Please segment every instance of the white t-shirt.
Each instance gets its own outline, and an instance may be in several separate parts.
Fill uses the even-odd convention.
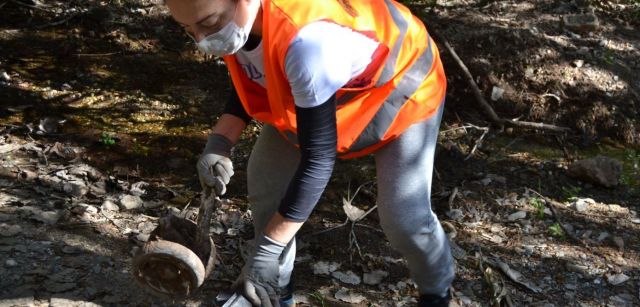
[[[379,46],[378,42],[373,39],[351,29],[328,21],[318,21],[307,25],[300,30],[288,49],[285,60],[285,68],[296,106],[307,108],[318,106],[329,99],[340,88],[349,86],[351,82],[360,82],[355,78],[361,75],[372,61],[375,53]],[[250,79],[265,87],[266,87],[262,41],[255,49],[248,51],[242,49],[236,53],[236,58],[244,71]]]

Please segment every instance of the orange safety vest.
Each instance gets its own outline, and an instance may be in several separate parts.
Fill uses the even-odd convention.
[[[397,137],[412,124],[425,120],[433,115],[445,98],[446,79],[437,47],[418,18],[412,15],[409,9],[392,0],[262,0],[264,69],[267,89],[248,78],[233,55],[224,57],[238,95],[247,113],[255,119],[274,126],[290,141],[297,143],[295,103],[285,71],[285,57],[289,46],[302,27],[315,21],[328,21],[353,29],[374,39],[382,46],[375,52],[372,64],[365,70],[366,76],[357,82],[357,87],[341,88],[337,93],[337,148],[339,157],[344,158],[358,157],[372,152]]]

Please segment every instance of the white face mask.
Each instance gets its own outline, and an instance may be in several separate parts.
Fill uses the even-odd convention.
[[[260,1],[254,0],[248,9],[250,9],[249,18],[243,27],[238,26],[234,19],[232,20],[218,32],[209,35],[196,44],[199,50],[207,54],[218,56],[223,56],[233,54],[239,51],[244,46],[247,41],[254,22],[256,17],[257,11],[260,5]],[[236,7],[236,15],[238,9]]]
[[[223,56],[233,54],[242,48],[247,41],[251,28],[251,24],[248,23],[247,26],[240,28],[233,20],[224,27],[221,30],[206,37],[196,44],[199,50],[207,54],[218,56]]]

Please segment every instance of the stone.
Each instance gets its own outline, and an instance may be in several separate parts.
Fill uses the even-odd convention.
[[[23,231],[22,230],[21,226],[17,225],[9,225],[2,223],[4,224],[0,224],[0,236],[7,237],[11,237],[16,235]]]
[[[614,244],[621,250],[624,250],[624,246],[625,246],[624,240],[620,237],[618,236],[614,236],[613,239]]]
[[[57,223],[64,215],[64,211],[60,210],[44,211],[38,208],[31,206],[25,206],[20,208],[23,212],[30,212],[30,218],[34,220],[42,222],[49,225],[53,225]]]
[[[385,271],[379,270],[375,270],[377,271],[367,272],[369,273],[364,273],[363,278],[363,282],[368,285],[376,285],[380,283],[383,279],[389,275],[389,273]]]
[[[622,172],[622,163],[615,159],[603,156],[596,156],[598,157],[578,161],[569,166],[567,171],[568,175],[579,180],[603,186],[609,188],[617,186]]]
[[[101,206],[101,210],[104,212],[116,212],[120,210],[119,206],[110,200],[105,200],[102,204]]]
[[[340,267],[340,264],[339,264],[335,262],[328,262],[320,261],[313,264],[313,270],[314,274],[319,275],[329,275]]]
[[[363,296],[359,294],[355,293],[349,291],[349,289],[342,287],[341,289],[337,291],[334,297],[339,300],[346,302],[350,304],[358,304],[367,299]]]
[[[505,90],[497,86],[493,86],[491,94],[491,100],[493,101],[497,101],[501,99],[503,97]]]
[[[588,210],[589,205],[596,204],[596,203],[593,199],[587,198],[578,198],[580,199],[576,199],[573,203],[573,207],[579,212],[584,212]]]
[[[143,205],[145,209],[154,209],[162,207],[164,204],[165,203],[161,201],[157,201],[153,200],[155,201],[145,201]]]
[[[5,265],[8,267],[13,267],[17,266],[17,262],[16,261],[12,259],[8,259],[7,261],[6,259]]]
[[[5,71],[3,71],[0,73],[0,77],[2,80],[7,82],[11,80],[11,79],[10,75]]]
[[[146,192],[145,187],[149,185],[147,182],[141,181],[139,182],[133,183],[130,188],[130,193],[135,196],[142,196],[147,193]]]
[[[602,242],[611,235],[608,232],[604,231],[605,232],[601,232],[599,236],[597,237],[596,241],[601,242]]]
[[[509,215],[507,219],[510,221],[515,221],[517,220],[526,218],[527,214],[527,212],[525,211],[519,211],[514,213],[513,213]]]
[[[607,282],[615,286],[619,285],[629,280],[631,278],[623,273],[619,273],[621,274],[608,274],[606,275],[607,279]]]
[[[344,272],[338,271],[334,271],[331,275],[342,282],[348,284],[357,285],[361,283],[361,278],[351,271]]]
[[[81,181],[77,180],[72,180],[74,181],[68,181],[63,184],[63,188],[64,192],[69,194],[75,197],[80,197],[85,195],[88,193],[89,189],[85,183]]]
[[[591,50],[587,47],[585,46],[581,46],[583,47],[578,48],[577,53],[583,55],[587,55],[590,51]]]
[[[123,195],[119,198],[119,203],[122,209],[127,210],[132,210],[139,209],[143,207],[143,201],[139,196],[129,195],[125,195],[127,194]]]
[[[452,209],[448,211],[447,210],[446,214],[450,219],[455,221],[459,221],[464,215],[463,211],[459,209]]]
[[[578,59],[580,60],[576,60],[572,62],[573,64],[576,68],[580,68],[584,66],[584,60]]]
[[[12,220],[13,218],[12,216],[8,214],[0,213],[0,222],[4,222]]]
[[[572,31],[585,33],[590,32],[596,31],[600,26],[598,18],[593,14],[577,14],[573,15],[568,15],[563,17],[562,20],[564,27]]]

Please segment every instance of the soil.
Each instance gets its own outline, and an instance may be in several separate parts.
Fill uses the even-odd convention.
[[[144,243],[162,215],[173,214],[194,218],[200,190],[194,164],[205,143],[210,125],[220,113],[231,87],[222,61],[202,55],[161,5],[147,1],[0,1],[0,168],[0,305],[212,305],[217,294],[227,288],[239,273],[247,243],[253,235],[246,197],[246,163],[260,126],[254,122],[245,132],[233,155],[236,171],[223,205],[214,215],[212,231],[219,255],[216,270],[194,297],[170,302],[141,291],[131,276],[131,257]],[[640,304],[640,107],[640,33],[640,8],[637,1],[596,2],[592,1],[460,1],[437,1],[434,7],[419,1],[405,1],[430,29],[448,40],[469,69],[482,92],[500,117],[552,124],[572,128],[569,134],[492,127],[476,103],[470,88],[452,57],[439,42],[449,81],[447,102],[436,159],[433,188],[433,207],[450,236],[457,263],[454,297],[463,307],[510,303],[516,306],[631,306]],[[342,288],[364,297],[356,306],[395,306],[415,304],[416,292],[401,256],[389,246],[373,213],[358,223],[327,230],[346,222],[342,201],[362,186],[352,204],[366,211],[375,206],[375,171],[372,158],[338,162],[333,178],[313,215],[300,232],[298,261],[294,275],[298,300],[314,306],[348,305],[335,297]],[[616,158],[624,165],[619,185],[611,189],[570,178],[565,171],[572,162],[600,155]],[[320,261],[340,263],[339,271],[360,276],[380,269],[389,274],[379,283],[353,285],[313,271]],[[563,16],[593,12],[599,20],[598,28],[589,32],[571,32],[561,22]],[[127,210],[121,202],[123,195],[140,195],[140,205]],[[490,99],[496,87],[505,91],[497,100]]]

